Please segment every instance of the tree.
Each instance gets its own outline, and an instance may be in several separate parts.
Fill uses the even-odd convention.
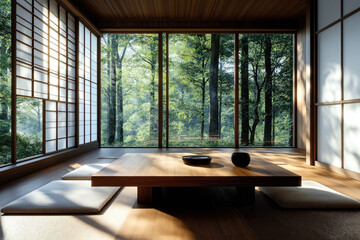
[[[272,130],[272,76],[271,58],[272,46],[271,39],[270,35],[265,35],[265,47],[264,51],[265,63],[265,69],[266,73],[265,78],[265,113],[264,134],[264,146],[273,146],[271,134]]]
[[[209,90],[210,100],[210,104],[209,109],[210,107],[209,132],[209,137],[211,138],[218,139],[219,137],[219,130],[218,107],[218,74],[219,56],[220,40],[220,36],[217,34],[211,34],[211,48],[210,71]]]
[[[243,35],[241,39],[241,57],[240,61],[241,67],[241,102],[240,100],[241,106],[241,144],[244,145],[249,145],[249,129],[250,131],[249,124],[249,57],[248,46],[249,42],[248,37],[247,35]]]
[[[130,41],[129,35],[117,35],[118,47],[116,51],[117,73],[117,79],[116,83],[117,87],[116,91],[117,105],[117,139],[120,144],[122,144],[124,140],[124,131],[123,127],[124,123],[123,102],[123,73],[122,75],[123,69],[123,62],[127,49],[128,45]],[[119,49],[122,47],[122,50]]]
[[[116,70],[116,65],[118,44],[116,35],[109,35],[109,43],[111,48],[109,52],[109,67],[110,83],[108,91],[109,91],[108,114],[108,136],[107,141],[109,145],[113,144],[115,140],[116,120],[116,75],[117,77]]]

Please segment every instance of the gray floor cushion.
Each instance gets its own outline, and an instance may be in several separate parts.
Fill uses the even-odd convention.
[[[12,202],[4,207],[1,212],[5,213],[22,214],[46,214],[50,213],[54,214],[95,213],[99,212],[103,207],[114,195],[119,189],[119,187],[91,187],[91,181],[63,181],[59,180],[51,182],[40,188]]]
[[[280,206],[284,208],[288,208],[311,209],[313,208],[318,209],[353,209],[360,208],[360,202],[348,197],[325,186],[317,182],[313,181],[302,181],[302,187],[260,187],[261,191],[276,202]]]
[[[91,180],[91,176],[93,175],[109,164],[88,164],[83,166],[82,166],[64,175],[61,179],[64,180]]]

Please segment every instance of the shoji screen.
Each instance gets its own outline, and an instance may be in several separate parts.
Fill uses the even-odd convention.
[[[98,140],[97,139],[97,56],[97,37],[86,27],[79,21],[79,52],[78,50],[79,58],[79,144],[82,144]]]
[[[360,149],[357,144],[360,140],[360,73],[359,69],[360,55],[360,49],[359,45],[360,39],[360,2],[351,0],[317,0],[317,82],[318,86],[317,97],[317,124],[318,128],[317,135],[317,160],[321,162],[357,172],[360,172]]]
[[[44,133],[44,147],[43,152],[47,153],[73,147],[75,146],[75,104],[76,100],[75,95],[75,70],[76,66],[75,55],[76,51],[75,38],[75,18],[54,0],[16,0],[16,92],[17,96],[43,99],[44,115],[43,123]]]

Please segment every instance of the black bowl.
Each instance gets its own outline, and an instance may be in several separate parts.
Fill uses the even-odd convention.
[[[183,156],[182,159],[183,160],[185,164],[194,165],[202,165],[209,164],[211,162],[212,158],[210,156],[206,156],[196,155],[197,156],[191,155],[193,156]]]
[[[231,157],[232,162],[235,166],[240,167],[247,167],[250,162],[250,155],[248,153],[244,152],[234,152]]]

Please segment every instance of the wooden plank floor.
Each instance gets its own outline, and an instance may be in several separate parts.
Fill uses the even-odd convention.
[[[360,239],[360,211],[305,211],[280,209],[260,193],[256,191],[256,204],[249,206],[238,206],[236,191],[232,188],[215,188],[165,189],[159,204],[152,206],[142,206],[136,204],[136,192],[134,188],[125,188],[113,201],[107,208],[97,215],[65,216],[61,215],[21,216],[0,216],[0,239],[48,239],[49,235],[53,239],[96,239],[95,236],[104,239],[342,239]],[[4,185],[0,186],[0,208],[14,200],[53,180],[58,180],[66,173],[87,163],[110,162],[126,153],[132,152],[153,153],[188,152],[211,155],[231,152],[236,149],[183,149],[123,149],[101,148],[52,167],[32,174]],[[295,149],[241,149],[241,151],[248,151],[251,155],[263,158],[284,168],[302,176],[304,180],[313,180],[360,201],[360,182],[332,172],[305,164],[305,156],[303,152]],[[118,206],[111,211],[111,208]]]

